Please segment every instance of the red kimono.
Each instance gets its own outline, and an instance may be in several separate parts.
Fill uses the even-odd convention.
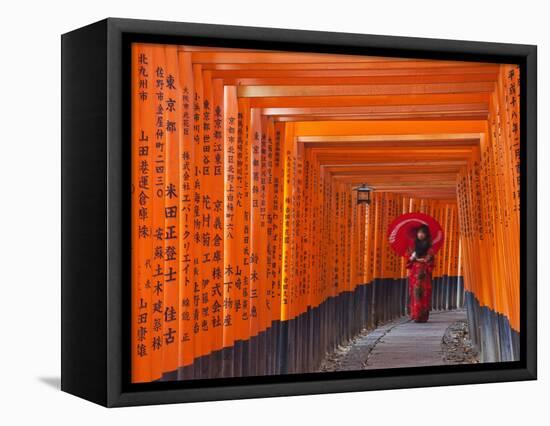
[[[432,277],[432,272],[434,264],[434,254],[432,248],[428,249],[427,253],[424,257],[410,261],[411,256],[414,251],[414,247],[410,247],[407,251],[407,262],[406,266],[408,270],[409,286],[409,311],[411,318],[416,322],[426,322],[429,317],[429,313],[431,305],[431,299],[432,287],[431,283]]]

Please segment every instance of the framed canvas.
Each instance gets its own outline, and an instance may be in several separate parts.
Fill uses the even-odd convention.
[[[62,36],[62,390],[108,407],[536,379],[536,46],[108,18]]]

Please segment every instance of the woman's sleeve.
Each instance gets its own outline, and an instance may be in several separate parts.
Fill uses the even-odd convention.
[[[410,258],[413,252],[412,247],[409,246],[406,251],[406,268],[409,269],[412,267],[413,263],[414,262],[410,260]]]
[[[426,266],[427,272],[431,273],[433,271],[434,265],[434,252],[432,248],[430,248],[427,253],[427,259]]]

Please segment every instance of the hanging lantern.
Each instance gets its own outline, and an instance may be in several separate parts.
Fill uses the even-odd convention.
[[[372,189],[365,185],[362,186],[358,188],[357,189],[357,204],[370,204],[371,202],[370,194],[372,190]]]

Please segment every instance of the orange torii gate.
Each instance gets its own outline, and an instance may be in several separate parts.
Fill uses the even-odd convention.
[[[387,246],[386,229],[393,218],[405,212],[424,211],[442,222],[448,239],[435,264],[433,307],[438,310],[462,306],[464,285],[473,334],[487,360],[515,359],[519,326],[519,245],[518,70],[512,66],[351,56],[139,44],[132,48],[132,376],[133,382],[273,374],[314,371],[326,353],[361,330],[406,313],[405,267]],[[371,205],[358,204],[354,188],[367,181],[374,189]],[[489,335],[500,335],[499,341],[487,341]]]

